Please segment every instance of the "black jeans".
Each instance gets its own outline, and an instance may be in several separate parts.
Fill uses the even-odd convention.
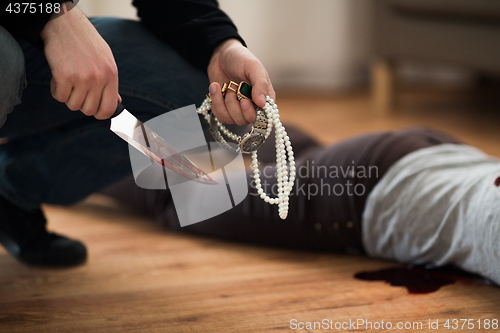
[[[11,111],[4,125],[0,127],[0,138],[8,138],[8,142],[0,145],[0,195],[26,210],[37,209],[41,203],[68,205],[78,201],[94,192],[132,173],[127,144],[109,130],[110,120],[98,120],[70,110],[51,96],[50,85],[52,74],[44,53],[24,40],[16,40],[0,27],[0,125],[4,115]],[[90,20],[111,48],[119,71],[120,94],[127,109],[144,122],[172,110],[192,104],[201,104],[208,89],[209,81],[205,72],[192,66],[173,49],[161,41],[136,21],[99,17]],[[22,91],[25,82],[24,71],[26,75],[27,87]]]
[[[233,209],[208,220],[181,228],[168,190],[147,190],[136,187],[132,177],[126,179],[105,190],[104,193],[117,199],[137,211],[151,215],[160,223],[169,229],[238,241],[290,248],[355,253],[363,253],[361,229],[363,211],[368,195],[392,164],[404,156],[418,149],[445,143],[461,143],[454,138],[441,132],[426,128],[405,129],[392,132],[374,133],[354,137],[328,147],[320,147],[313,139],[287,125],[287,130],[296,154],[296,182],[290,197],[289,214],[286,220],[279,219],[277,206],[266,203],[257,195],[253,183],[253,172],[247,174],[250,188],[248,197]],[[260,160],[268,163],[261,174],[261,180],[266,193],[270,192],[276,182],[274,166],[271,162],[274,157],[274,140],[270,137],[259,153]]]

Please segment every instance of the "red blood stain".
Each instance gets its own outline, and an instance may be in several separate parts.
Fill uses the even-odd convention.
[[[427,269],[423,266],[408,266],[392,267],[375,271],[363,272],[355,274],[355,278],[368,281],[385,281],[392,286],[397,286],[406,287],[409,293],[414,294],[422,294],[434,292],[438,290],[442,287],[454,283],[458,280],[465,282],[474,281],[486,284],[492,284],[492,282],[477,275],[462,271],[451,266],[446,266],[438,268]]]

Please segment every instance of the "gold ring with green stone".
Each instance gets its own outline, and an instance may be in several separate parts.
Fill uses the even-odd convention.
[[[222,94],[224,98],[227,91],[228,90],[230,90],[236,93],[237,95],[238,100],[245,99],[247,99],[253,102],[251,94],[252,92],[252,86],[248,83],[244,81],[240,82],[240,84],[235,83],[234,81],[230,81],[228,85],[228,83],[224,83],[221,89]],[[208,93],[207,96],[208,97],[210,102],[212,102],[210,93]],[[237,86],[234,89],[233,86]]]
[[[252,86],[246,82],[244,81],[242,81],[239,85],[238,87],[237,94],[239,100],[244,99],[242,98],[247,99],[253,102],[252,97]]]

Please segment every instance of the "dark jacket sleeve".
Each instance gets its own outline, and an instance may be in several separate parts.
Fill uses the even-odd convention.
[[[134,0],[133,4],[138,10],[138,14],[144,26],[159,38],[173,47],[185,58],[196,66],[205,70],[215,48],[223,41],[232,38],[238,39],[245,45],[243,40],[239,35],[235,26],[228,16],[219,9],[217,1],[213,0]]]
[[[19,1],[7,0],[0,0],[0,25],[6,29],[12,35],[16,38],[21,38],[26,40],[38,48],[43,48],[43,43],[40,37],[40,34],[44,27],[51,17],[53,13],[45,10],[47,3],[55,4],[56,3],[60,4],[69,0],[40,0],[36,1],[31,0],[28,2],[20,0]],[[23,13],[24,7],[23,3],[35,3],[36,13]],[[21,12],[19,13],[10,12],[6,10],[9,5],[13,6],[14,3],[21,3]],[[42,10],[40,10],[39,4],[42,4]]]

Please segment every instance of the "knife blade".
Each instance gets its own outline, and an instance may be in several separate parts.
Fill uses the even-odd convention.
[[[110,130],[139,151],[154,161],[175,172],[187,178],[202,183],[215,185],[219,183],[215,180],[190,160],[165,141],[165,140],[131,114],[120,102],[117,108],[111,119],[111,123]]]

